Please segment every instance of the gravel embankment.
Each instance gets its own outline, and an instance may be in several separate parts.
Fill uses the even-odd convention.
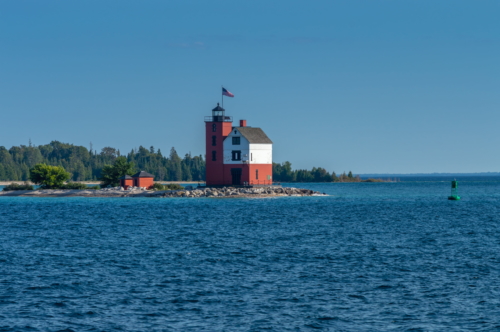
[[[324,196],[324,194],[307,189],[293,188],[264,187],[254,188],[235,188],[231,187],[217,188],[190,189],[161,191],[152,191],[139,188],[133,188],[125,190],[119,186],[114,188],[108,188],[97,190],[47,190],[1,191],[0,196],[14,196],[37,197],[156,197],[165,198],[188,197],[196,198],[199,197],[224,198],[259,197],[299,196]]]

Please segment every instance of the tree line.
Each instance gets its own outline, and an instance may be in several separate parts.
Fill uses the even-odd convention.
[[[30,177],[30,169],[41,163],[54,166],[60,166],[70,173],[72,181],[96,181],[101,178],[103,168],[107,165],[112,165],[118,157],[122,156],[120,150],[110,147],[105,147],[100,152],[81,146],[53,141],[48,144],[36,146],[30,144],[11,147],[9,150],[0,145],[0,181],[27,181]],[[163,156],[160,149],[155,150],[153,146],[148,149],[141,146],[137,149],[132,149],[128,154],[124,155],[128,162],[133,162],[137,170],[143,170],[155,175],[155,180],[164,181],[203,181],[205,177],[205,162],[202,156],[193,156],[187,153],[182,159],[173,147],[168,156]]]
[[[36,146],[31,144],[12,147],[8,149],[0,145],[0,181],[26,181],[30,179],[30,169],[41,163],[53,166],[61,166],[71,174],[70,181],[96,181],[102,178],[102,170],[107,165],[113,165],[118,157],[123,156],[127,161],[135,165],[135,171],[143,170],[154,175],[156,181],[205,181],[205,160],[202,155],[196,156],[186,153],[182,159],[172,146],[168,156],[163,155],[160,149],[155,150],[153,146],[148,149],[142,146],[129,152],[125,155],[121,154],[120,150],[110,147],[104,147],[100,152],[81,146],[55,141],[48,144]],[[278,182],[358,182],[362,180],[350,172],[337,175],[335,172],[329,173],[325,168],[315,167],[311,170],[299,169],[293,171],[291,162],[282,163],[273,163],[273,181]]]
[[[354,176],[350,170],[347,175],[344,171],[344,173],[338,175],[334,172],[330,173],[325,169],[320,167],[313,167],[312,170],[301,169],[293,170],[290,162],[287,161],[283,163],[273,163],[273,181],[276,182],[360,182],[362,181],[359,175]]]

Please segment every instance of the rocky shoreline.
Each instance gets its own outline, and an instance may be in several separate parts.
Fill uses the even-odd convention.
[[[1,191],[0,196],[46,197],[146,197],[169,198],[179,198],[183,197],[192,198],[199,198],[203,197],[214,198],[253,198],[272,197],[295,196],[325,196],[327,195],[309,189],[272,187],[242,188],[227,187],[219,188],[188,188],[181,190],[153,191],[142,188],[133,187],[126,191],[121,187],[116,187],[97,190],[34,190],[12,191]]]

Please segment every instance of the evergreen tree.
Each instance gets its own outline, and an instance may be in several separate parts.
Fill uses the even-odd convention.
[[[116,158],[113,165],[105,165],[102,170],[100,178],[101,182],[101,187],[109,187],[107,186],[115,187],[119,185],[119,178],[125,175],[134,175],[135,167],[133,163],[128,162],[126,158],[121,156],[121,157]]]
[[[181,159],[178,155],[174,147],[172,147],[170,152],[169,161],[169,167],[168,167],[170,171],[169,178],[170,181],[181,181],[182,179],[182,170]]]
[[[54,166],[61,166],[72,175],[72,181],[96,180],[101,178],[104,165],[113,165],[115,161],[120,155],[120,151],[111,147],[104,147],[100,153],[82,146],[78,146],[57,141],[53,141],[48,144],[36,146],[27,146],[23,145],[11,147],[8,151],[5,147],[0,146],[0,181],[12,181],[27,180],[30,176],[29,170],[37,164],[43,163]],[[156,153],[153,146],[148,149],[141,146],[137,149],[133,149],[127,154],[126,158],[129,163],[134,163],[138,169],[154,174],[156,180],[163,181],[204,181],[206,165],[204,155],[194,156],[187,154],[181,159],[173,147],[168,157],[162,155],[159,148]],[[293,170],[290,162],[286,161],[282,163],[273,163],[272,167],[273,173],[273,181],[278,182],[356,182],[361,180],[351,172],[337,176],[334,172],[330,173],[323,168],[317,166],[311,170]]]

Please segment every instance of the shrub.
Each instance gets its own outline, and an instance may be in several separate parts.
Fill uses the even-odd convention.
[[[79,190],[88,189],[87,185],[86,185],[82,183],[69,182],[65,184],[64,184],[59,188],[62,189],[75,189]]]
[[[364,180],[361,182],[384,182],[384,180],[380,179],[369,178],[369,179]]]
[[[150,188],[153,190],[158,191],[165,190],[165,186],[163,184],[159,183],[154,183],[152,187]]]
[[[96,185],[94,186],[90,186],[85,189],[94,190],[99,190],[101,189],[100,185]]]
[[[64,168],[60,166],[52,166],[44,164],[37,164],[32,168],[30,170],[30,180],[34,183],[40,185],[42,189],[57,189],[62,187],[65,181],[70,180],[70,173],[66,172]]]
[[[25,190],[34,190],[34,187],[26,182],[24,182],[24,184],[11,183],[3,188],[3,191],[8,191]]]
[[[173,183],[164,185],[156,182],[152,187],[152,189],[157,191],[164,190],[180,190],[185,188],[176,183]]]
[[[166,185],[165,186],[165,190],[180,190],[185,188],[177,183],[171,183]]]

